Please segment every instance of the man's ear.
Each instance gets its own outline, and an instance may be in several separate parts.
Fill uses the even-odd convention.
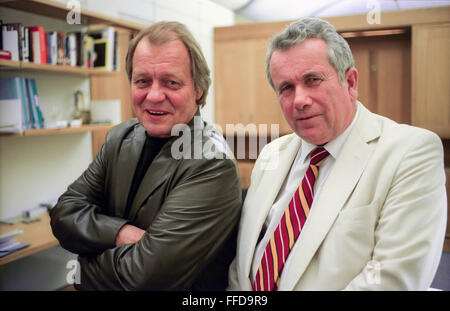
[[[357,68],[353,67],[349,69],[348,69],[345,75],[346,82],[346,86],[351,100],[351,102],[355,102],[358,96],[358,73]]]
[[[203,90],[202,90],[196,93],[196,101],[197,101],[201,98],[203,94]]]

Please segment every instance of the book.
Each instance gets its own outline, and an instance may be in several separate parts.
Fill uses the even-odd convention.
[[[37,129],[40,128],[39,120],[37,112],[37,110],[35,107],[34,101],[30,79],[25,78],[26,92],[26,96],[27,94],[29,108],[31,120],[31,128]]]
[[[21,77],[16,77],[12,79],[16,80],[15,81],[20,94],[19,97],[21,99],[22,105],[22,112],[24,120],[24,129],[31,129],[32,127],[32,118],[30,106],[26,87],[25,78]]]
[[[19,132],[23,130],[22,119],[22,112],[21,103],[20,99],[0,99],[0,132],[7,132],[5,133],[14,132]]]
[[[27,27],[23,27],[23,36],[22,45],[23,43],[22,50],[23,56],[22,61],[25,62],[30,62],[30,29]]]
[[[35,79],[27,79],[30,86],[29,92],[31,93],[32,101],[37,114],[38,125],[40,125],[36,128],[44,128],[45,124],[45,122],[40,105],[38,93]]]
[[[57,32],[57,64],[66,64],[65,55],[65,32]]]
[[[100,67],[103,69],[110,71],[114,70],[114,58],[117,57],[118,53],[115,53],[114,50],[116,47],[116,32],[114,27],[108,27],[104,28],[88,31],[88,35],[93,37],[94,41],[94,49],[96,40],[105,39],[107,43],[104,47],[99,46],[96,48],[101,49],[105,48],[107,49],[100,55],[100,59],[104,54],[106,58],[103,60],[102,58],[102,65],[93,67]],[[94,52],[97,53],[97,51]],[[101,41],[96,41],[99,42]]]
[[[26,79],[22,77],[13,77],[11,78],[0,78],[0,132],[18,132],[33,128],[44,128],[44,119],[40,108],[35,79]]]
[[[48,56],[48,63],[51,64],[56,65],[58,60],[58,48],[57,39],[58,35],[57,32],[52,31],[54,32],[49,32],[47,33],[48,47],[48,52],[47,50]]]
[[[27,51],[25,55],[27,56],[26,57],[24,60],[26,62],[34,62],[33,47],[32,31],[31,31],[30,27],[26,26],[25,28],[24,26],[24,40],[25,38],[24,45],[24,50],[26,47]]]
[[[71,66],[76,66],[77,64],[77,52],[76,35],[73,33],[71,33],[67,35],[67,47],[68,51],[69,63]]]
[[[28,120],[28,110],[27,105],[28,103],[25,97],[24,89],[22,85],[23,78],[19,77],[15,77],[11,78],[0,78],[0,100],[2,100],[1,113],[9,116],[4,118],[11,118],[12,122],[14,122],[13,127],[20,131],[27,130],[29,125]],[[20,109],[11,107],[12,103],[10,101],[5,102],[4,100],[18,100],[15,102],[19,105]],[[8,122],[4,125],[7,127],[12,127]],[[16,123],[20,119],[20,124]],[[12,109],[10,111],[6,109]],[[9,128],[7,131],[11,131]]]
[[[18,44],[17,42],[18,54],[18,58],[21,62],[23,59],[23,44],[24,30],[22,24],[23,23],[9,23],[7,24],[6,24],[9,30],[12,31],[12,30],[17,31],[17,36]]]
[[[19,42],[18,31],[16,30],[8,30],[6,25],[2,25],[2,43],[3,49],[11,52],[11,60],[17,61],[21,60],[19,58]]]
[[[105,70],[111,70],[111,66],[109,54],[109,50],[110,43],[108,39],[95,39],[94,42],[94,51],[95,55],[94,60],[94,66],[92,67]]]
[[[2,30],[3,20],[0,19],[0,50],[3,50],[3,41]]]
[[[33,59],[34,63],[43,64],[47,63],[47,36],[44,27],[40,26],[31,26],[29,28],[31,32],[31,38],[33,49]]]

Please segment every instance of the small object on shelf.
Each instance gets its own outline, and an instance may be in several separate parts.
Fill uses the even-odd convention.
[[[14,217],[13,217],[6,219],[1,220],[0,223],[1,224],[13,225],[23,220],[22,216],[16,216]]]
[[[91,120],[91,114],[89,109],[85,101],[83,92],[79,90],[77,90],[74,94],[75,98],[74,105],[74,110],[72,114],[73,121],[74,120],[80,119],[82,124],[83,125],[90,124]]]
[[[9,51],[0,49],[0,59],[2,59],[11,60],[12,56],[11,52]]]
[[[26,218],[21,221],[26,224],[37,222],[41,220],[42,219],[38,217],[34,217],[32,218]]]
[[[82,119],[72,119],[74,120],[70,120],[70,127],[81,127],[82,123]]]
[[[47,208],[42,206],[40,206],[27,210],[25,210],[23,214],[24,218],[31,218],[42,214],[48,212],[48,210]]]
[[[49,129],[55,129],[64,128],[68,127],[68,123],[69,124],[67,120],[55,120],[57,121],[52,121],[46,122],[46,128]]]

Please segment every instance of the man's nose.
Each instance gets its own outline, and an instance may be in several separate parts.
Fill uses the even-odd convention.
[[[161,102],[165,99],[165,95],[163,90],[159,84],[160,83],[153,83],[148,90],[146,100],[152,103],[157,103]]]
[[[308,91],[303,88],[299,86],[296,86],[295,90],[294,103],[294,107],[299,110],[302,110],[306,108],[312,104],[312,100]]]

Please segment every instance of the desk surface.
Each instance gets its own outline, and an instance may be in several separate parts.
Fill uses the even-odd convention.
[[[50,221],[50,216],[46,213],[45,214],[39,215],[40,221],[27,224],[20,222],[14,225],[0,224],[0,235],[16,230],[22,230],[25,232],[15,237],[11,240],[18,242],[29,243],[30,246],[1,258],[0,259],[0,266],[18,259],[57,245],[59,244],[58,242],[51,232]]]

